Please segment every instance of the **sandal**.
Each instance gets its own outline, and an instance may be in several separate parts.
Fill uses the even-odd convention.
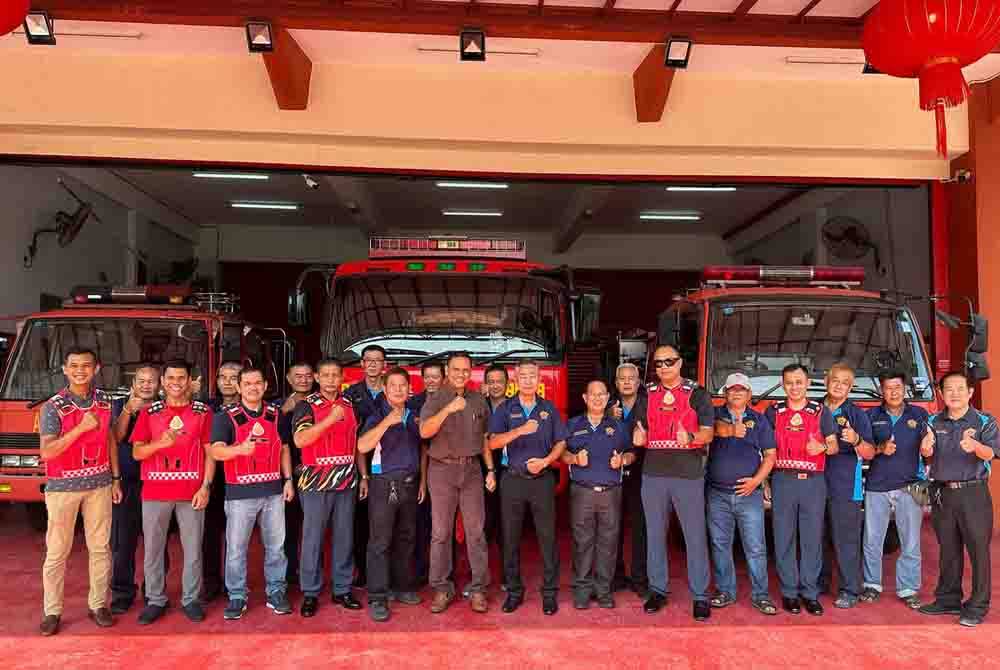
[[[777,614],[777,608],[768,597],[763,599],[750,601],[753,607],[763,614],[771,616]]]
[[[724,608],[734,603],[736,601],[726,593],[719,593],[713,596],[712,596],[709,602],[712,608]]]
[[[858,598],[859,601],[866,603],[872,603],[878,600],[881,594],[878,590],[871,587],[866,587],[862,592]]]
[[[902,598],[901,599],[904,604],[911,609],[916,610],[920,608],[922,604],[918,595],[914,594],[909,596]]]

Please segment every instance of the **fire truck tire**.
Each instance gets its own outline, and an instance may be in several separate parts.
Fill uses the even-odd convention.
[[[555,466],[558,472],[558,479],[555,492],[556,495],[562,495],[568,488],[570,480],[568,466],[560,461],[556,462]]]
[[[29,524],[34,531],[42,532],[47,530],[47,512],[44,503],[25,503],[25,507]]]

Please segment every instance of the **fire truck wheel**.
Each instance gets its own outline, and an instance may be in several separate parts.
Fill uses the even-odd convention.
[[[34,531],[42,532],[47,530],[47,512],[44,503],[26,503],[25,506],[29,524]]]

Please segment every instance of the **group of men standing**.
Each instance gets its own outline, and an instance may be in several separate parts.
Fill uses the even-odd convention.
[[[268,385],[261,370],[224,364],[217,377],[223,400],[215,409],[193,399],[191,367],[182,360],[137,369],[131,395],[118,410],[93,383],[101,364],[92,350],[71,349],[63,361],[68,387],[44,404],[40,420],[41,454],[47,468],[48,549],[43,570],[45,636],[58,632],[63,604],[63,578],[78,513],[82,513],[90,560],[89,618],[102,627],[129,609],[138,593],[133,565],[140,526],[144,540],[144,606],[137,621],[150,625],[166,613],[167,533],[175,519],[183,550],[181,610],[192,621],[204,620],[203,600],[215,591],[202,580],[224,563],[225,619],[239,619],[247,609],[247,551],[254,525],[260,526],[267,606],[277,614],[291,614],[288,585],[297,579],[303,593],[301,616],[315,616],[324,590],[323,552],[329,526],[332,601],[349,611],[362,608],[351,587],[367,585],[369,615],[378,622],[390,619],[390,601],[416,606],[424,579],[434,592],[430,612],[443,613],[456,598],[453,542],[457,519],[463,526],[471,576],[463,591],[474,613],[489,611],[488,529],[502,549],[505,613],[515,612],[526,599],[519,558],[524,520],[530,510],[542,558],[541,610],[548,616],[557,612],[560,566],[557,538],[554,463],[569,466],[574,608],[615,607],[613,593],[624,580],[622,516],[632,530],[630,582],[652,615],[668,604],[668,527],[675,511],[683,531],[694,619],[703,620],[737,600],[733,544],[738,529],[751,578],[750,604],[766,616],[779,612],[769,597],[764,507],[771,494],[776,567],[785,612],[823,614],[819,596],[827,528],[838,570],[837,608],[878,600],[882,590],[882,546],[891,515],[895,517],[903,549],[896,568],[896,594],[907,606],[927,614],[956,614],[964,626],[978,625],[989,609],[992,512],[986,480],[997,448],[997,422],[969,405],[973,390],[962,373],[946,375],[939,383],[946,410],[933,417],[905,401],[906,375],[889,371],[880,377],[883,403],[865,412],[848,398],[855,379],[850,367],[837,363],[827,373],[824,401],[809,400],[809,371],[797,364],[782,370],[783,399],[761,414],[750,408],[751,382],[743,373],[731,374],[724,385],[725,404],[714,408],[707,390],[681,376],[682,358],[671,346],[657,347],[652,360],[658,383],[642,390],[636,367],[625,363],[616,370],[614,396],[600,379],[585,387],[586,412],[565,422],[554,405],[539,395],[539,364],[524,359],[515,368],[516,394],[507,398],[508,372],[502,365],[487,369],[482,390],[471,389],[472,359],[461,352],[422,368],[425,392],[413,396],[405,369],[386,369],[385,350],[372,345],[361,352],[365,378],[342,393],[343,367],[333,359],[292,366],[288,378],[294,393],[279,406],[263,401]],[[929,492],[943,559],[934,602],[919,602],[921,497]],[[973,562],[973,593],[962,602],[963,547]],[[225,535],[225,560],[212,558],[211,544]],[[224,518],[214,521],[210,510],[221,501]],[[867,485],[862,480],[862,461],[871,461]]]

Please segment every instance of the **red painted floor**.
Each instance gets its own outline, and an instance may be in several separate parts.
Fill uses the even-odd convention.
[[[182,670],[339,667],[363,669],[444,668],[654,668],[705,669],[808,668],[812,669],[895,668],[1000,668],[1000,614],[994,614],[979,629],[962,629],[952,617],[931,618],[909,611],[887,592],[878,603],[846,611],[835,610],[826,598],[827,614],[821,618],[799,615],[761,616],[747,605],[745,573],[740,576],[741,601],[701,624],[692,621],[681,554],[675,550],[671,565],[672,602],[660,615],[644,615],[638,598],[629,592],[618,593],[616,610],[573,611],[570,599],[571,560],[568,536],[563,541],[561,609],[555,617],[543,617],[536,589],[540,578],[533,545],[524,552],[529,596],[524,606],[511,616],[499,612],[502,595],[497,585],[491,587],[491,613],[475,616],[462,601],[440,615],[430,615],[428,602],[416,607],[395,606],[390,623],[373,624],[365,611],[350,612],[331,606],[326,599],[316,619],[274,616],[263,604],[260,547],[251,559],[251,608],[241,621],[224,622],[222,600],[210,604],[206,622],[191,625],[177,608],[148,629],[136,625],[137,607],[108,630],[97,629],[86,617],[86,553],[79,533],[68,571],[63,629],[55,638],[42,638],[36,633],[41,611],[41,569],[45,537],[28,529],[21,508],[0,505],[0,657],[4,666],[19,670],[47,669],[132,668]],[[930,597],[936,580],[938,549],[927,523],[924,538],[924,597]],[[168,595],[177,602],[180,577],[174,572],[168,580]],[[886,584],[893,584],[893,559],[886,562]],[[170,547],[180,567],[180,548],[175,537]],[[776,579],[771,578],[772,596],[778,598]],[[495,575],[499,562],[495,554],[491,559]],[[297,606],[302,596],[293,591],[293,603]]]

